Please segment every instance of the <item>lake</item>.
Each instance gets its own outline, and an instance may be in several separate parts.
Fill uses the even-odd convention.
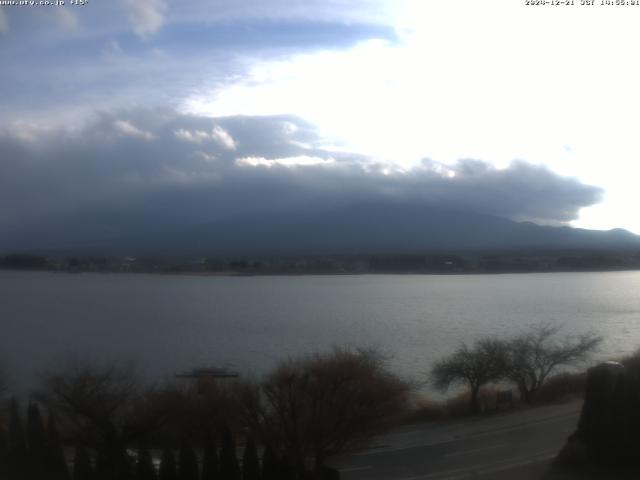
[[[33,373],[50,368],[67,355],[134,358],[148,375],[155,377],[202,365],[226,366],[247,374],[260,375],[286,356],[325,350],[334,345],[375,346],[393,355],[390,366],[399,373],[421,380],[431,364],[463,342],[487,335],[511,335],[541,321],[562,324],[566,333],[593,331],[606,337],[596,358],[617,357],[640,348],[640,272],[574,273],[482,275],[449,275],[276,276],[234,277],[126,274],[81,274],[0,271],[0,355],[20,386],[33,377]]]

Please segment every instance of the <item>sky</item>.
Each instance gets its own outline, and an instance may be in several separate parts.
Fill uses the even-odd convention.
[[[635,60],[640,38],[640,5],[562,5],[527,5],[525,0],[257,0],[170,2],[166,0],[87,0],[80,5],[67,0],[64,5],[0,5],[0,63],[4,81],[0,95],[0,230],[32,236],[61,224],[72,235],[120,235],[141,224],[187,225],[251,212],[317,209],[383,200],[448,206],[520,220],[597,229],[624,228],[640,234],[640,217],[634,212],[640,196],[634,173],[640,154],[640,71]]]

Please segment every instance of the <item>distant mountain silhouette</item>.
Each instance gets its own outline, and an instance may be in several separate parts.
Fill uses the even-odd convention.
[[[578,249],[621,249],[640,248],[640,237],[622,229],[603,231],[537,225],[530,222],[516,222],[500,217],[464,212],[402,206],[388,207],[367,205],[319,212],[284,214],[247,215],[241,218],[232,218],[181,230],[167,230],[155,235],[119,240],[114,246],[142,251],[149,250],[161,253],[246,254],[346,254],[411,253],[431,251]]]
[[[89,232],[76,236],[64,230],[50,236],[30,236],[29,241],[0,245],[3,250],[29,249],[110,254],[167,254],[206,255],[263,254],[283,255],[409,253],[436,251],[536,250],[561,249],[640,249],[640,237],[622,229],[603,231],[537,225],[530,222],[517,222],[499,217],[474,213],[403,205],[368,205],[322,210],[313,209],[305,214],[298,205],[295,213],[285,212],[246,215],[193,226],[145,225],[127,233],[106,237]]]

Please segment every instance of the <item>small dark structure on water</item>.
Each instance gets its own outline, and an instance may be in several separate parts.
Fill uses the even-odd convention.
[[[219,379],[228,379],[240,377],[239,373],[223,368],[213,367],[206,367],[202,368],[197,368],[190,371],[177,373],[175,375],[176,378],[188,379],[196,382],[198,393],[202,394],[208,389],[206,388],[213,386]]]

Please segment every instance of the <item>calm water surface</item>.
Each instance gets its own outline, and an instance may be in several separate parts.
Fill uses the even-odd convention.
[[[510,335],[534,323],[550,321],[562,324],[567,334],[592,330],[606,337],[598,357],[603,358],[628,353],[640,347],[640,272],[433,276],[393,275],[245,277],[211,277],[122,274],[69,274],[0,271],[0,355],[19,382],[70,354],[136,358],[149,375],[167,375],[181,369],[206,364],[229,366],[245,373],[263,373],[278,360],[298,353],[324,350],[334,345],[377,346],[394,355],[391,366],[398,372],[421,380],[433,361],[463,342],[487,335]]]

